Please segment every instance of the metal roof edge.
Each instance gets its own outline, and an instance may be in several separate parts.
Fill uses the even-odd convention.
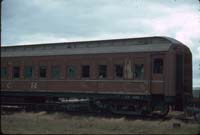
[[[122,41],[132,40],[147,39],[153,39],[158,38],[165,39],[167,41],[172,43],[173,44],[182,44],[181,42],[173,38],[165,36],[151,36],[149,37],[144,37],[128,38],[124,38],[114,39],[110,39],[94,40],[82,41],[78,41],[62,42],[46,43],[30,44],[24,45],[26,44],[22,45],[13,45],[5,46],[1,46],[1,48],[5,48],[18,47],[16,48],[21,47],[30,47],[37,46],[52,45],[56,45],[69,44],[82,43],[86,43],[101,42],[107,42]]]

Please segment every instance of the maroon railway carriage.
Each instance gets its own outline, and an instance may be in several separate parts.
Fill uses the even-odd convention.
[[[164,112],[171,106],[177,109],[182,110],[186,101],[192,96],[192,56],[189,48],[184,45],[180,42],[174,39],[167,37],[145,37],[143,38],[134,38],[91,41],[60,43],[54,43],[33,45],[11,46],[1,47],[1,96],[4,103],[9,102],[26,102],[43,103],[51,100],[56,102],[60,98],[87,98],[100,108],[109,108],[115,110],[135,111],[138,110],[147,112],[151,112],[157,110]]]

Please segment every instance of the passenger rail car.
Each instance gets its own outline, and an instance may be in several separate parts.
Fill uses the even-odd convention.
[[[51,102],[61,102],[60,99],[71,98],[84,99],[88,99],[92,106],[102,109],[108,109],[114,112],[131,112],[149,113],[158,112],[163,115],[168,113],[169,106],[178,110],[184,110],[184,105],[192,96],[192,56],[189,48],[184,45],[180,42],[174,39],[167,37],[146,37],[142,38],[135,38],[77,42],[41,44],[33,45],[9,46],[1,47],[1,96],[2,104],[11,103],[33,103],[35,104]]]

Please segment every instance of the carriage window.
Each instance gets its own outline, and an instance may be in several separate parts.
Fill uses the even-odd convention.
[[[144,64],[135,64],[134,68],[135,66],[134,78],[136,79],[140,79],[138,80],[143,79],[144,79]]]
[[[75,78],[76,74],[76,70],[74,66],[68,66],[67,69],[67,77],[73,79],[71,78]]]
[[[6,78],[7,76],[7,68],[5,67],[1,67],[1,78]]]
[[[89,78],[90,76],[90,69],[89,65],[85,65],[83,66],[82,67],[82,78]]]
[[[33,67],[29,66],[28,66],[24,68],[24,78],[32,78],[33,76]]]
[[[105,65],[99,65],[98,68],[98,78],[101,79],[108,77],[107,76],[107,66]]]
[[[122,78],[123,78],[123,65],[119,64],[115,65],[115,77],[119,79]]]
[[[13,78],[19,78],[20,76],[20,67],[16,67],[18,66],[14,67],[13,68]]]
[[[163,59],[159,58],[155,59],[154,58],[153,69],[154,74],[155,73],[159,73],[159,74],[163,73]]]
[[[52,78],[57,78],[57,80],[60,76],[60,67],[58,66],[52,66],[51,75]]]
[[[47,76],[47,67],[45,66],[40,66],[39,71],[39,77],[42,78],[46,78]]]

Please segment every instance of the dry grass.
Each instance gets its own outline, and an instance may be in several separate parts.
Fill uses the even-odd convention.
[[[129,133],[134,134],[139,134],[137,133],[145,134],[149,133],[150,134],[196,134],[200,133],[200,125],[196,123],[186,123],[182,121],[178,120],[174,118],[167,120],[153,120],[131,119],[127,119],[123,117],[117,118],[111,118],[88,116],[77,116],[64,113],[55,113],[49,114],[45,112],[33,113],[18,112],[18,113],[2,115],[1,118],[1,132],[8,134],[78,134],[82,133],[87,134],[129,134]],[[180,123],[182,127],[178,128],[174,128],[172,123]]]

